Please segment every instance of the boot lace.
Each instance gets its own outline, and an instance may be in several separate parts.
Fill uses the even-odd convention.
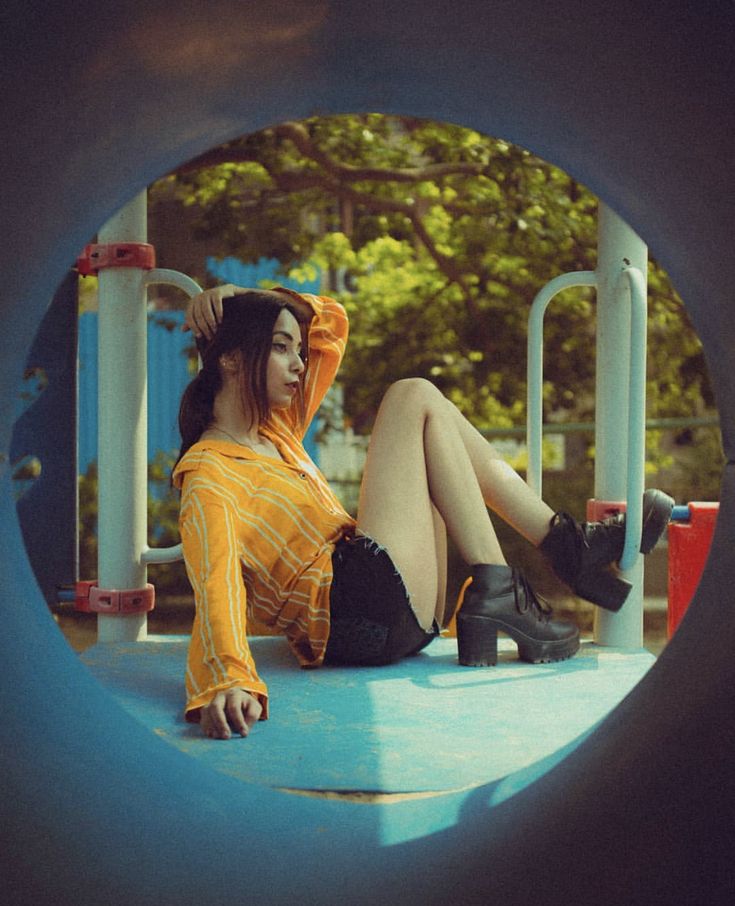
[[[520,614],[532,613],[539,622],[548,622],[554,611],[535,593],[524,573],[516,568],[512,568],[512,581],[514,593],[514,601],[516,609]]]
[[[552,525],[563,525],[573,549],[573,553],[578,556],[582,549],[589,549],[590,546],[587,533],[582,523],[578,522],[566,513],[556,513]]]

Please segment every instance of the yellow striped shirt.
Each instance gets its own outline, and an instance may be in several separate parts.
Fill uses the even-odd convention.
[[[267,688],[258,675],[247,640],[248,616],[284,633],[301,666],[318,666],[323,659],[329,632],[329,591],[332,579],[331,557],[336,541],[354,529],[354,520],[348,515],[303,447],[303,436],[335,376],[345,349],[348,327],[345,311],[334,299],[294,293],[314,311],[308,338],[308,366],[303,387],[305,420],[300,422],[298,400],[287,410],[278,410],[260,429],[277,447],[281,459],[265,456],[234,442],[207,439],[192,445],[175,469],[174,484],[181,489],[180,528],[187,573],[195,595],[196,612],[186,668],[187,720],[197,720],[199,708],[209,703],[216,693],[232,687],[244,688],[259,698],[267,716]]]

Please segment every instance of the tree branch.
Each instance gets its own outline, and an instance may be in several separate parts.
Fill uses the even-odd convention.
[[[277,137],[290,140],[302,155],[316,163],[326,172],[339,181],[352,183],[366,181],[412,183],[435,180],[445,176],[462,174],[476,176],[489,171],[486,164],[467,162],[446,162],[406,168],[391,168],[361,167],[338,162],[316,145],[305,127],[301,123],[287,122],[272,128],[270,132]],[[250,162],[262,163],[258,150],[234,144],[212,149],[177,168],[176,172],[183,173],[227,163]]]
[[[289,139],[303,155],[317,163],[326,171],[339,180],[349,182],[371,181],[412,183],[435,180],[444,176],[457,174],[478,175],[485,173],[488,169],[487,165],[469,162],[447,162],[407,168],[388,168],[360,167],[336,161],[314,143],[306,128],[301,123],[287,122],[273,128],[273,133],[280,137]]]
[[[463,274],[453,259],[440,252],[433,241],[418,213],[414,212],[411,217],[411,221],[416,234],[430,255],[447,278],[459,286],[463,294],[466,305],[471,316],[477,319],[480,315],[479,309],[470,289],[465,280]]]
[[[259,153],[257,149],[229,145],[211,149],[203,154],[177,167],[174,173],[181,174],[192,172],[197,170],[209,168],[228,163],[254,162],[262,164]]]
[[[257,162],[266,170],[276,187],[283,192],[295,192],[315,188],[331,193],[341,201],[349,201],[373,213],[397,213],[409,218],[417,237],[446,278],[460,287],[470,314],[479,318],[479,309],[462,272],[453,259],[440,252],[426,228],[421,216],[421,206],[410,201],[395,200],[356,189],[349,184],[362,181],[407,183],[434,180],[442,176],[461,173],[479,175],[487,169],[485,165],[463,162],[434,164],[403,169],[360,167],[339,163],[316,145],[302,123],[286,122],[272,128],[273,136],[291,141],[303,157],[318,165],[320,171],[305,168],[280,170],[262,160],[257,150],[236,145],[213,149],[179,168],[178,172],[185,172],[229,162]]]

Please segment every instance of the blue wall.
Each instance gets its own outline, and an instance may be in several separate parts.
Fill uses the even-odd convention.
[[[180,441],[177,425],[178,404],[184,389],[193,375],[189,369],[186,351],[192,344],[191,335],[180,330],[184,317],[183,312],[152,312],[148,318],[148,459],[152,461],[157,451],[178,451]],[[78,372],[79,440],[78,461],[80,473],[84,473],[91,462],[97,458],[98,317],[96,312],[81,314],[79,321],[79,365]]]
[[[273,281],[283,286],[303,292],[318,294],[321,290],[321,275],[310,281],[300,282],[284,276],[280,271],[281,264],[275,259],[261,258],[256,264],[245,263],[234,257],[227,257],[220,259],[209,256],[206,260],[206,267],[208,274],[218,282],[225,283],[233,283],[239,286],[251,288],[260,286],[262,281]]]

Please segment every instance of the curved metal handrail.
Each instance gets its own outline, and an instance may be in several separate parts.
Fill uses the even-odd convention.
[[[143,286],[148,286],[158,284],[170,285],[178,288],[185,292],[190,298],[202,292],[202,288],[193,279],[182,273],[174,270],[157,268],[146,272],[143,276]]]
[[[151,285],[162,284],[177,287],[187,294],[190,298],[200,293],[202,289],[193,279],[182,273],[174,270],[157,268],[149,271],[143,275],[143,282],[146,287]],[[141,563],[146,565],[176,562],[183,559],[182,543],[166,548],[144,548],[141,554]]]
[[[540,496],[542,492],[542,445],[543,423],[543,323],[546,310],[552,299],[565,288],[597,286],[597,274],[593,271],[580,271],[560,275],[548,282],[537,294],[533,301],[529,315],[527,349],[527,439],[528,457],[527,480],[530,487]]]
[[[638,268],[627,266],[619,277],[628,281],[631,303],[630,365],[629,376],[627,484],[626,489],[626,536],[619,567],[624,571],[634,566],[639,553],[642,530],[642,501],[644,486],[645,437],[645,419],[639,417],[645,406],[646,340],[647,315],[645,278]],[[529,314],[527,352],[527,439],[528,457],[527,480],[529,486],[541,496],[542,487],[543,389],[543,323],[546,310],[552,299],[564,289],[582,286],[597,286],[597,274],[593,271],[580,271],[561,275],[548,282],[536,295]]]
[[[183,548],[181,543],[174,546],[165,548],[145,548],[141,554],[141,562],[146,565],[155,564],[161,564],[175,562],[183,560]]]

